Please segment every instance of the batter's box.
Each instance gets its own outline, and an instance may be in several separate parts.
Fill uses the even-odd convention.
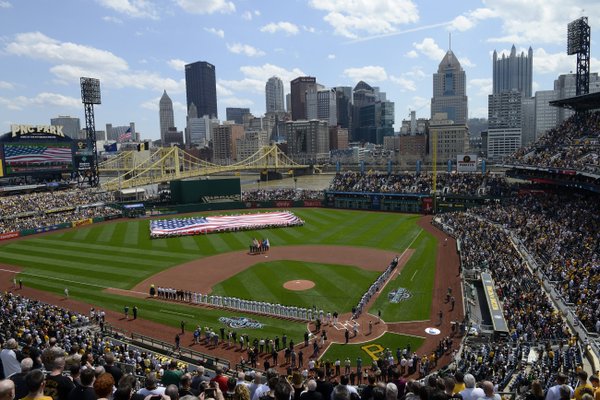
[[[355,321],[347,320],[345,320],[347,321],[334,323],[333,326],[336,330],[343,330],[347,329],[351,332],[353,331],[355,324],[360,328],[360,324],[356,323]]]

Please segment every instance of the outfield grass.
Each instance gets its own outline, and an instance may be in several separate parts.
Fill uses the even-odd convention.
[[[414,321],[426,320],[430,318],[432,292],[434,287],[437,252],[437,239],[425,231],[421,231],[418,238],[413,244],[415,251],[409,261],[395,278],[389,282],[371,308],[371,312],[376,313],[378,309],[382,311],[382,319],[387,322]],[[389,292],[399,288],[407,288],[411,295],[408,299],[392,304],[388,299]]]
[[[220,295],[248,298],[275,303],[286,301],[284,304],[308,308],[315,306],[324,310],[336,310],[340,313],[349,312],[353,306],[357,304],[361,296],[378,276],[379,272],[366,270],[353,266],[322,264],[288,260],[280,260],[270,262],[258,263],[213,287],[213,293]],[[283,284],[288,281],[308,278],[316,284],[312,289],[301,291],[294,291],[283,288]]]
[[[410,343],[411,350],[416,350],[422,345],[424,338],[403,335],[388,332],[378,338],[365,343],[357,344],[332,344],[324,354],[319,359],[334,361],[338,358],[342,361],[342,365],[344,365],[344,361],[348,356],[353,366],[356,366],[356,359],[361,356],[363,368],[369,368],[373,360],[377,360],[379,355],[388,347],[395,357],[397,348],[403,349]]]
[[[378,248],[400,253],[410,244],[420,230],[416,223],[419,216],[387,213],[324,209],[296,209],[292,211],[306,222],[304,226],[256,231],[251,231],[151,240],[149,236],[149,220],[141,219],[96,225],[39,236],[0,245],[0,262],[19,266],[24,269],[20,277],[26,285],[61,295],[65,287],[69,288],[71,297],[93,304],[97,307],[121,311],[124,305],[138,305],[141,317],[172,326],[178,326],[182,319],[186,321],[189,327],[199,324],[213,326],[218,325],[217,317],[231,313],[157,302],[150,302],[117,295],[101,291],[107,287],[129,289],[141,281],[161,271],[176,265],[196,259],[226,252],[246,249],[254,236],[268,237],[273,246],[306,244],[341,245]],[[285,330],[297,342],[303,339],[304,324],[261,317],[251,316],[267,325],[257,335],[273,336]],[[287,304],[285,296],[280,303]]]

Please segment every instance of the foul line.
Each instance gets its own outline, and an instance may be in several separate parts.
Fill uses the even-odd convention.
[[[419,270],[415,270],[415,271],[412,276],[410,280],[412,282],[418,271]]]
[[[0,272],[6,272],[13,273],[25,276],[29,276],[33,277],[40,278],[57,281],[70,283],[87,286],[104,289],[109,289],[118,291],[134,293],[139,294],[146,294],[142,292],[123,289],[106,287],[101,285],[90,283],[72,280],[61,278],[43,275],[35,274],[27,272],[21,272],[13,270],[5,269],[0,268]]]
[[[184,316],[192,318],[196,317],[195,316],[190,314],[184,313],[180,313],[178,312],[161,309],[158,311],[161,312],[178,315]]]

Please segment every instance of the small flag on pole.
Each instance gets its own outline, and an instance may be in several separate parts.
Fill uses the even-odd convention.
[[[119,135],[118,140],[119,144],[120,143],[127,141],[130,141],[132,138],[132,134],[131,127],[127,129],[125,133]]]

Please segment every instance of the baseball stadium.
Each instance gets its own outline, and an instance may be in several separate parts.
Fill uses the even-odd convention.
[[[411,171],[362,163],[346,166],[296,162],[278,145],[267,146],[237,164],[216,165],[176,146],[122,151],[100,161],[90,140],[69,138],[54,126],[16,125],[0,139],[0,331],[2,378],[14,379],[17,391],[32,386],[38,370],[45,370],[48,388],[59,389],[58,377],[70,376],[68,386],[93,387],[99,398],[128,399],[161,396],[237,400],[237,386],[247,386],[252,400],[279,390],[279,377],[288,377],[295,392],[319,392],[309,399],[498,399],[542,399],[599,399],[600,331],[600,93],[591,93],[553,102],[573,115],[530,145],[488,165],[475,155],[463,155],[439,169],[435,153],[427,171],[419,162]]]

